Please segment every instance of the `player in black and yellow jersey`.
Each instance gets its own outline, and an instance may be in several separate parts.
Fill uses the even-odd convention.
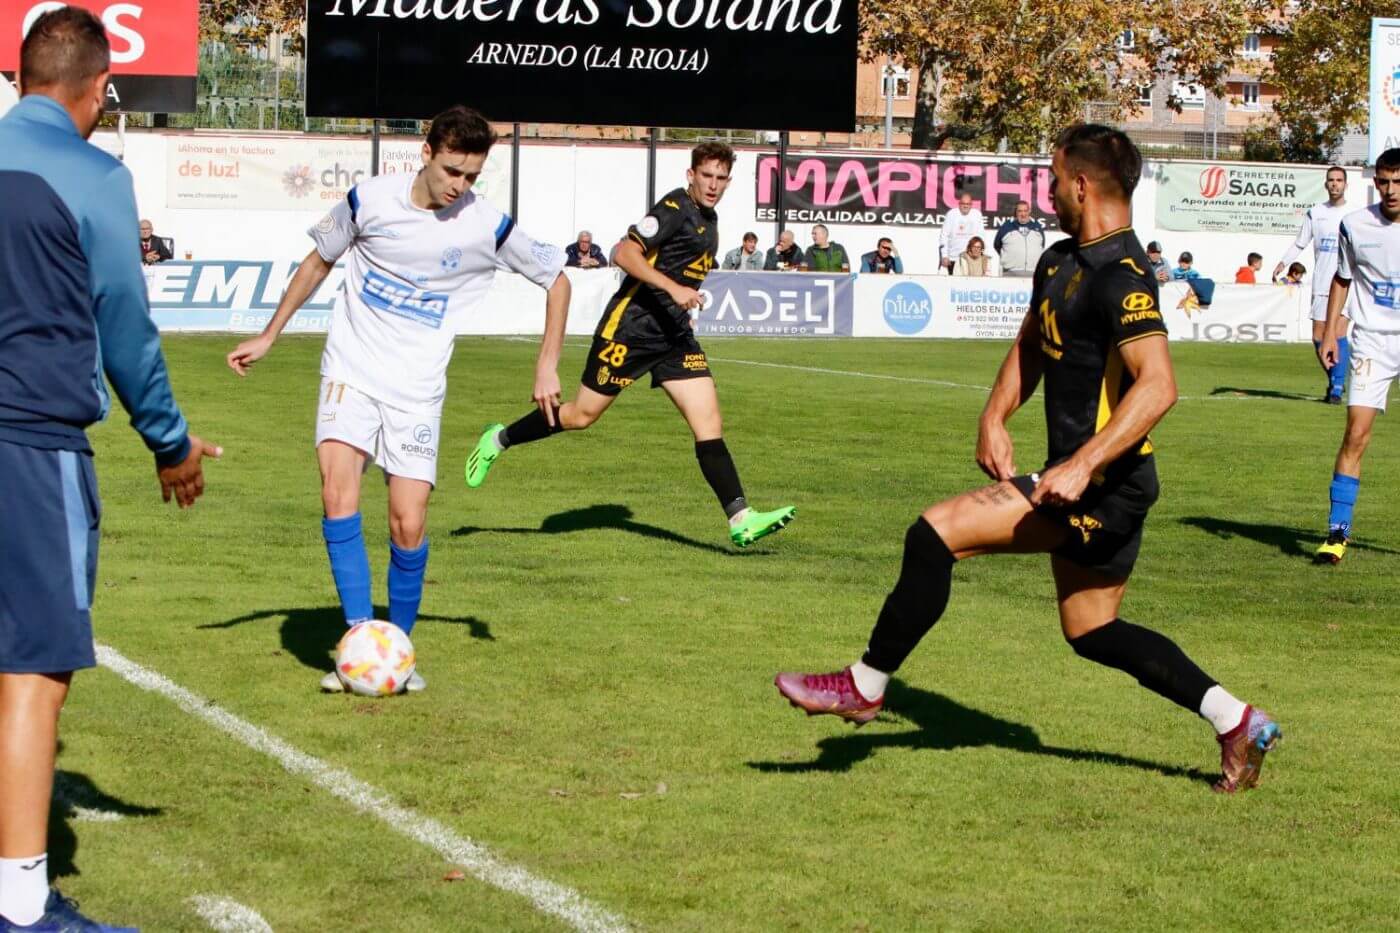
[[[1264,757],[1281,733],[1269,716],[1232,697],[1162,634],[1120,619],[1118,613],[1139,548],[1144,518],[1159,492],[1149,432],[1176,401],[1176,387],[1154,275],[1130,223],[1131,195],[1141,172],[1141,156],[1126,135],[1108,127],[1079,124],[1060,134],[1052,164],[1054,201],[1062,229],[1070,235],[1044,252],[1033,279],[1032,306],[997,378],[981,417],[976,462],[996,483],[936,504],[925,511],[906,533],[902,571],[878,618],[862,660],[841,671],[827,674],[778,674],[777,687],[792,703],[810,714],[831,713],[862,725],[879,714],[886,683],[947,607],[955,561],[984,554],[1050,552],[1063,635],[1078,655],[1129,674],[1147,687],[1210,721],[1221,745],[1222,773],[1214,787],[1225,792],[1255,786]],[[1050,460],[1040,473],[1017,474],[1007,422],[1044,377]]]
[[[715,385],[705,353],[693,334],[691,312],[701,306],[700,286],[714,264],[719,241],[716,206],[729,183],[735,153],[726,144],[708,143],[694,148],[686,186],[666,194],[629,232],[615,252],[615,262],[627,275],[598,324],[575,401],[561,405],[544,403],[509,426],[490,424],[467,459],[467,486],[480,487],[494,461],[508,447],[548,437],[563,430],[584,430],[598,420],[624,388],[649,373],[653,387],[665,390],[694,433],[697,460],[728,518],[732,542],[741,548],[784,527],[796,513],[792,506],[765,513],[749,508],[735,466],[722,437],[722,419]]]

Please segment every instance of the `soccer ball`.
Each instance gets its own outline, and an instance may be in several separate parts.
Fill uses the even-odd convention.
[[[415,669],[416,661],[414,648],[406,633],[392,623],[377,620],[358,623],[348,630],[337,645],[335,667],[338,678],[349,691],[362,696],[385,696],[401,692]]]

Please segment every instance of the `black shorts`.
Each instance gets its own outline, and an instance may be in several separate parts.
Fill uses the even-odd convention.
[[[581,384],[601,394],[614,396],[649,372],[652,378],[652,387],[656,388],[669,381],[712,376],[705,353],[692,333],[687,332],[669,339],[621,342],[594,336],[582,375]]]
[[[1042,505],[1034,507],[1037,513],[1065,527],[1070,532],[1065,542],[1052,552],[1078,565],[1116,579],[1125,580],[1130,576],[1140,549],[1143,525],[1148,512],[1158,497],[1159,489],[1154,460],[1149,455],[1124,475],[1100,485],[1091,484],[1078,502],[1066,507]],[[1029,500],[1039,478],[1037,474],[1014,477],[1010,482]]]

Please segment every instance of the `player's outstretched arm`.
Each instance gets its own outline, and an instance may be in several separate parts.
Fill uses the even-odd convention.
[[[558,367],[563,345],[571,296],[571,281],[560,271],[546,293],[546,318],[535,375],[533,399],[545,417],[548,424],[553,428],[555,421],[555,412],[561,404],[561,386],[558,374]]]
[[[1105,426],[1073,455],[1045,472],[1032,497],[1032,504],[1067,505],[1079,500],[1095,472],[1141,443],[1177,400],[1177,390],[1165,332],[1144,335],[1121,344],[1119,348],[1125,369],[1135,380]]]
[[[262,333],[239,344],[226,358],[227,365],[240,376],[246,376],[251,366],[267,354],[291,318],[322,284],[334,266],[333,262],[326,259],[314,248],[301,263],[280,300],[277,310]]]
[[[1277,264],[1272,274],[1272,279],[1277,280],[1287,267],[1309,244],[1313,240],[1311,211],[1305,214],[1295,241],[1286,250],[1283,256]]]
[[[1043,358],[1038,348],[1039,330],[1039,317],[1033,309],[1026,316],[1016,339],[1003,362],[980,419],[976,456],[979,467],[993,479],[1004,480],[1016,475],[1012,441],[1005,424],[1033,393],[1040,380],[1043,370]]]
[[[1342,311],[1345,305],[1351,284],[1349,280],[1334,276],[1330,286],[1326,321],[1322,340],[1318,347],[1318,355],[1323,366],[1329,369],[1336,365],[1340,357],[1339,344],[1340,338],[1345,335],[1346,326]]]

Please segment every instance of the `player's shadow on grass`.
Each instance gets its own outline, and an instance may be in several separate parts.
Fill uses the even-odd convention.
[[[992,747],[1079,762],[1109,764],[1204,782],[1215,780],[1215,774],[1113,753],[1055,747],[1043,744],[1032,727],[999,718],[963,705],[941,694],[911,687],[896,679],[889,683],[886,693],[886,708],[876,723],[905,719],[918,728],[910,731],[894,732],[860,730],[818,741],[819,756],[814,760],[802,762],[748,762],[751,769],[773,773],[845,772],[882,749],[945,751],[968,747]]]
[[[1249,523],[1209,516],[1189,516],[1179,519],[1181,524],[1197,528],[1222,539],[1242,537],[1279,549],[1285,556],[1312,558],[1316,549],[1325,536],[1316,529],[1307,529],[1263,523]],[[1397,555],[1400,551],[1353,540],[1348,545],[1349,550],[1368,551],[1384,554]]]
[[[320,672],[327,672],[333,669],[331,653],[346,630],[344,616],[339,606],[259,611],[243,615],[223,622],[207,624],[197,627],[202,630],[231,628],[242,624],[282,618],[280,633],[283,649],[292,655],[304,665]],[[494,640],[488,624],[474,616],[462,617],[450,617],[427,614],[420,614],[417,621],[465,625],[471,638],[486,640]],[[389,615],[380,607],[375,614],[377,618],[386,619]]]
[[[1321,403],[1319,395],[1313,395],[1266,389],[1220,386],[1210,391],[1210,396],[1236,396],[1284,400],[1290,400]]]
[[[564,534],[591,530],[616,529],[654,539],[730,556],[737,556],[742,553],[746,556],[763,552],[739,552],[687,537],[666,529],[633,520],[633,512],[629,507],[619,504],[596,504],[588,507],[566,511],[547,517],[538,528],[517,528],[462,526],[450,533],[454,538],[482,533],[531,534]]]
[[[113,822],[129,818],[157,816],[164,812],[161,808],[131,804],[103,792],[84,774],[58,769],[55,774],[54,789],[49,818],[48,849],[49,860],[48,869],[51,877],[58,878],[81,874],[75,863],[78,846],[77,834],[72,824],[76,822]]]

